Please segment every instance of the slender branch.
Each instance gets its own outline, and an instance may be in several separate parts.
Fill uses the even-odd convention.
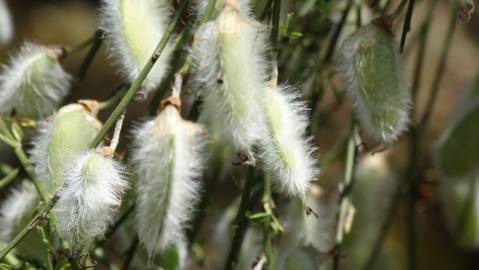
[[[77,83],[82,80],[85,77],[86,73],[92,62],[102,44],[103,40],[103,36],[104,34],[102,30],[97,30],[94,35],[94,39],[93,43],[91,47],[79,68],[76,75],[76,81]]]
[[[94,148],[98,146],[112,126],[114,125],[116,121],[121,115],[141,87],[148,74],[151,70],[161,55],[173,33],[177,24],[187,5],[188,0],[182,0],[179,7],[176,11],[173,19],[168,26],[159,43],[157,47],[147,63],[143,68],[138,76],[134,81],[120,102],[108,118],[102,128],[94,139],[90,145],[91,148]]]
[[[62,49],[63,53],[62,56],[65,57],[66,57],[72,54],[83,50],[90,46],[95,40],[96,38],[96,34],[95,34],[86,40],[78,44],[70,46],[64,46]]]
[[[248,169],[244,186],[241,197],[240,206],[236,218],[234,228],[234,234],[232,243],[226,262],[224,269],[226,270],[230,270],[234,269],[238,261],[239,254],[243,239],[247,229],[248,221],[246,214],[251,196],[251,190],[253,185],[254,179],[254,167],[247,168]]]
[[[271,25],[271,36],[270,36],[272,47],[274,54],[277,54],[278,48],[279,25],[280,20],[281,4],[281,0],[274,0],[273,5],[273,9]]]
[[[410,115],[415,116],[417,94],[419,89],[425,55],[425,50],[427,42],[427,35],[430,29],[430,23],[432,15],[432,11],[437,1],[433,0],[429,8],[430,12],[421,26],[419,40],[420,42],[416,57],[413,82],[411,88],[413,106]],[[394,194],[386,216],[380,230],[377,238],[372,248],[364,267],[361,269],[365,270],[372,269],[374,266],[378,255],[386,238],[390,226],[391,226],[400,203],[401,193],[401,188],[402,184],[399,184]],[[415,151],[415,147],[412,142],[413,138],[410,136],[410,159],[416,158],[412,155],[416,155]]]
[[[0,180],[0,190],[7,186],[17,177],[19,173],[19,169],[15,169],[11,171],[5,176],[1,179]]]
[[[110,238],[120,227],[129,217],[134,211],[135,207],[136,207],[136,203],[132,203],[124,212],[118,219],[110,228],[105,234],[104,241]]]
[[[446,63],[454,32],[457,21],[457,17],[456,13],[457,11],[457,7],[452,9],[448,27],[445,39],[441,50],[440,59],[439,65],[437,67],[432,85],[431,84],[430,94],[426,104],[425,111],[421,120],[419,123],[419,125],[423,131],[424,130],[431,115],[440,89],[440,84]]]
[[[122,270],[128,270],[130,266],[139,245],[139,237],[136,235],[126,253],[126,258],[123,265]]]
[[[28,158],[25,153],[21,147],[22,146],[18,143],[16,147],[14,147],[14,151],[18,159],[22,165],[25,171],[29,177],[32,181],[35,187],[39,194],[41,199],[44,203],[48,203],[50,199],[50,197],[49,193],[45,188],[43,184],[36,176],[31,170],[30,163]]]
[[[273,232],[271,231],[272,215],[273,215],[271,206],[272,202],[271,191],[271,180],[268,175],[264,175],[263,180],[263,196],[262,200],[265,211],[271,215],[263,225],[263,246],[265,255],[267,259],[267,269],[272,270],[274,266],[274,260],[272,246],[272,242]]]
[[[103,31],[97,30],[91,39],[92,44],[90,49],[80,65],[80,66],[76,74],[74,79],[72,88],[68,96],[64,100],[65,103],[71,103],[73,94],[81,81],[83,80],[86,75],[86,73],[89,68],[101,45],[103,41]]]
[[[216,2],[216,0],[208,0],[207,6],[203,15],[201,22],[201,24],[204,24],[208,22],[212,16],[215,10]]]
[[[328,47],[325,55],[323,61],[327,63],[331,61],[334,55],[334,53],[336,49],[336,45],[339,39],[339,37],[344,26],[346,22],[347,17],[351,8],[353,4],[353,0],[348,0],[347,6],[346,7],[343,11],[340,20],[337,25],[332,35],[331,40]]]
[[[409,0],[408,4],[408,8],[406,13],[406,17],[404,21],[402,32],[399,49],[399,52],[402,54],[404,50],[406,39],[407,35],[411,29],[411,23],[414,7],[415,0]]]
[[[49,212],[54,206],[58,200],[59,198],[56,194],[49,203],[34,217],[32,221],[20,231],[10,243],[8,243],[6,247],[0,251],[0,261],[27,235],[30,231],[34,229],[37,224],[42,220],[46,218]]]
[[[345,223],[345,218],[348,214],[349,200],[349,195],[352,189],[354,181],[354,177],[355,163],[357,151],[356,141],[354,131],[355,133],[355,124],[353,119],[352,121],[349,139],[348,141],[347,150],[344,178],[340,185],[340,189],[341,193],[339,197],[339,210],[337,214],[337,220],[336,237],[334,251],[333,264],[332,266],[334,270],[338,270],[340,265],[341,249],[344,237]]]

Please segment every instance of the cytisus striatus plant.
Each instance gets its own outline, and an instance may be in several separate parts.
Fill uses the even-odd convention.
[[[0,269],[76,269],[349,269],[387,269],[396,264],[397,247],[405,246],[410,270],[416,267],[416,215],[435,198],[427,187],[441,176],[441,201],[451,233],[462,246],[478,247],[476,186],[478,174],[477,91],[469,92],[436,144],[435,151],[430,151],[428,127],[440,89],[447,58],[456,21],[474,21],[474,4],[470,1],[454,1],[436,72],[432,78],[431,91],[422,93],[425,83],[421,81],[425,50],[436,0],[430,0],[429,13],[418,27],[414,0],[370,1],[368,8],[364,1],[210,0],[103,0],[96,3],[97,29],[92,37],[75,45],[44,45],[26,41],[16,49],[19,39],[55,41],[14,32],[13,21],[22,30],[27,15],[16,17],[19,7],[27,4],[0,1],[0,58],[12,51],[0,73],[0,227]],[[407,245],[386,237],[391,225],[408,228]],[[111,78],[104,79],[90,70],[95,61],[112,62]],[[410,82],[404,74],[409,71],[406,54],[416,53],[414,72]],[[369,147],[362,135],[390,149],[384,155]],[[6,144],[17,160],[9,165],[3,159]],[[114,81],[116,85],[85,84],[84,78],[106,84]],[[396,215],[396,209],[404,209],[408,216]],[[406,39],[412,27],[414,38]],[[150,94],[139,100],[138,93]],[[405,174],[395,173],[405,167]]]

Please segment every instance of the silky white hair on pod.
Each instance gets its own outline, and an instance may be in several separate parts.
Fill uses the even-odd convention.
[[[7,242],[11,241],[16,231],[28,214],[35,206],[38,200],[37,192],[32,184],[28,182],[24,181],[20,187],[12,190],[11,192],[3,202],[0,208],[0,241]]]
[[[345,80],[348,95],[352,98],[354,110],[361,126],[366,135],[377,141],[387,144],[393,143],[408,127],[409,121],[410,97],[403,76],[403,65],[398,52],[397,46],[391,33],[374,22],[360,28],[345,40],[341,49],[339,66]]]
[[[96,136],[102,125],[96,117],[96,113],[90,109],[86,108],[84,104],[79,104],[75,103],[63,107],[49,119],[39,122],[38,126],[37,133],[33,139],[33,146],[30,152],[30,156],[35,174],[50,192],[55,192],[64,180],[63,173],[71,163],[73,158],[77,155],[87,150],[91,142]]]
[[[198,90],[201,97],[204,101],[203,110],[212,133],[219,133],[222,141],[231,146],[234,151],[246,154],[250,162],[254,164],[254,159],[252,146],[256,144],[264,133],[264,91],[267,68],[265,57],[267,40],[265,28],[260,24],[241,15],[235,1],[226,1],[225,5],[217,19],[200,27],[196,33],[193,51],[195,65],[194,80],[194,88]]]
[[[242,16],[247,17],[251,19],[253,19],[253,15],[251,9],[249,0],[236,0],[237,6],[238,6],[238,10]],[[192,12],[202,17],[206,10],[209,1],[207,0],[195,0],[192,4]],[[221,11],[225,4],[228,0],[217,0],[215,4],[214,14],[213,14],[212,18],[215,18]]]
[[[316,148],[312,145],[312,139],[306,135],[306,131],[308,124],[307,109],[306,105],[296,91],[290,87],[284,86],[270,86],[265,89],[265,97],[268,135],[264,137],[259,145],[261,161],[264,163],[265,170],[272,176],[272,180],[276,182],[280,190],[285,192],[290,195],[297,196],[304,199],[309,187],[311,181],[315,180],[319,172],[315,152]]]
[[[200,186],[199,178],[205,166],[206,159],[205,155],[206,143],[204,131],[200,125],[182,119],[177,108],[171,104],[164,107],[157,117],[142,124],[134,133],[132,160],[136,168],[138,182],[135,184],[137,196],[136,226],[140,242],[145,246],[151,262],[158,253],[173,245],[179,246],[185,239],[184,231],[187,227],[199,198]]]
[[[3,72],[0,76],[0,114],[7,114],[14,110],[19,117],[41,118],[49,115],[56,111],[63,99],[69,92],[71,84],[71,76],[64,70],[59,62],[62,52],[60,48],[51,48],[27,42],[22,45],[19,52],[10,57],[9,63],[3,67]]]
[[[166,29],[171,16],[172,8],[168,0],[102,0],[102,6],[100,13],[101,28],[106,34],[109,47],[108,46],[109,55],[118,68],[119,71],[127,80],[132,81],[137,77],[142,69],[149,60],[162,37]],[[168,44],[143,83],[147,92],[155,89],[159,84],[163,78],[168,68],[172,47]]]
[[[73,159],[71,168],[65,173],[65,180],[58,193],[59,199],[53,210],[54,210],[60,224],[63,237],[72,243],[74,249],[78,250],[86,243],[96,237],[102,236],[112,221],[114,213],[119,208],[124,191],[129,186],[125,176],[126,169],[124,165],[99,150],[90,150],[80,154]]]
[[[8,43],[11,39],[13,35],[13,25],[9,9],[7,4],[4,0],[0,0],[0,44],[4,44]]]

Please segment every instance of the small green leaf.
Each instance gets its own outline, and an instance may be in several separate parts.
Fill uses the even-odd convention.
[[[300,32],[292,32],[289,34],[289,38],[294,39],[298,39],[302,37],[304,35]]]

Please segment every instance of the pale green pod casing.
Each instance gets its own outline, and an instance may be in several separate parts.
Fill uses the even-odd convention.
[[[265,131],[264,100],[264,90],[267,77],[267,67],[265,58],[267,45],[266,27],[242,15],[237,5],[229,3],[224,6],[221,12],[215,20],[201,26],[195,34],[195,42],[193,48],[193,52],[195,68],[194,77],[194,87],[204,101],[202,113],[207,121],[211,134],[219,134],[219,140],[230,147],[234,152],[245,154],[251,163],[255,162],[253,147],[262,137]]]
[[[118,68],[120,73],[129,81],[133,81],[139,74],[142,69],[149,60],[159,42],[164,34],[171,16],[172,8],[169,1],[165,0],[102,0],[102,7],[100,11],[100,15],[101,27],[106,34],[109,47],[109,55]],[[149,91],[154,89],[159,85],[167,70],[172,48],[169,43],[165,48],[144,82],[145,90]]]
[[[71,77],[62,67],[59,62],[62,51],[58,48],[51,48],[31,43],[25,43],[18,52],[11,57],[9,63],[3,67],[3,72],[0,76],[0,114],[7,114],[15,110],[17,116],[33,118],[41,118],[49,115],[56,111],[63,99],[70,90],[71,82]]]
[[[181,246],[185,239],[185,229],[188,225],[199,198],[201,184],[198,178],[201,176],[205,163],[205,152],[206,142],[203,129],[200,125],[182,119],[178,109],[172,105],[167,105],[156,118],[142,124],[134,133],[132,160],[135,166],[138,181],[135,185],[137,195],[136,206],[136,227],[140,241],[145,246],[151,262],[160,254],[175,245],[181,250]]]
[[[96,117],[95,113],[82,104],[71,104],[61,108],[55,115],[40,124],[37,136],[34,140],[34,146],[31,153],[31,159],[34,165],[34,171],[37,176],[51,192],[55,192],[58,187],[63,183],[65,170],[71,163],[74,156],[88,149],[90,144],[98,132],[102,125]]]
[[[296,91],[289,87],[281,86],[279,87],[267,87],[265,90],[266,118],[266,125],[267,135],[263,136],[261,142],[258,146],[261,152],[260,157],[265,169],[271,176],[278,189],[289,195],[297,196],[303,199],[305,197],[311,182],[316,179],[319,171],[315,154],[316,148],[313,146],[312,139],[306,135],[306,129],[308,125],[307,108]]]
[[[355,113],[363,130],[369,137],[385,144],[389,144],[395,141],[401,133],[407,129],[409,120],[410,97],[403,78],[403,67],[394,38],[388,30],[372,23],[362,27],[345,40],[340,52],[340,68],[346,82],[347,92],[352,99]]]

